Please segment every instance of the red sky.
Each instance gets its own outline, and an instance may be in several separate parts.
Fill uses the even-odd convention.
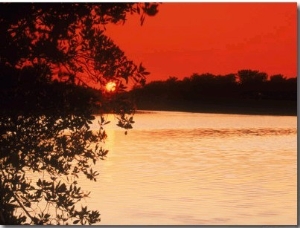
[[[195,73],[204,73],[223,74],[234,73],[242,69],[249,69],[262,71],[271,75],[280,73],[288,77],[297,77],[297,3],[174,3],[165,2],[159,6],[159,13],[154,17],[147,17],[143,26],[140,26],[139,15],[129,16],[125,25],[109,25],[106,32],[125,53],[131,59],[144,65],[151,74],[146,81],[159,80],[165,80],[171,75],[179,78],[188,77]]]

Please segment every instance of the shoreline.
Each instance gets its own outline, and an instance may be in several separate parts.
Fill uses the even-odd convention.
[[[184,110],[180,110],[174,109],[170,110],[164,109],[136,109],[138,110],[134,113],[137,114],[142,114],[156,112],[180,112],[189,113],[194,114],[192,113],[197,113],[202,114],[200,113],[207,114],[215,114],[242,115],[254,115],[273,116],[293,116],[297,117],[297,114],[283,113],[272,113],[264,112],[266,113],[258,112],[241,112],[227,111],[229,112],[221,111],[205,111],[197,110],[199,111]]]
[[[273,104],[263,102],[251,103],[245,103],[241,104],[237,103],[233,104],[223,103],[224,104],[216,103],[203,103],[183,102],[179,102],[175,103],[171,102],[158,102],[156,103],[145,103],[137,105],[137,113],[142,110],[143,111],[175,111],[179,112],[202,113],[229,114],[250,115],[260,115],[283,116],[297,116],[297,102],[277,102]]]

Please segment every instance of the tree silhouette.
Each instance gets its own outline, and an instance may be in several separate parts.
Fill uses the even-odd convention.
[[[268,78],[266,73],[257,71],[255,70],[241,70],[239,71],[238,72],[238,77],[241,84],[255,84],[265,82],[267,79]]]
[[[79,206],[78,202],[90,194],[81,189],[76,180],[84,176],[91,180],[96,180],[98,173],[92,169],[92,165],[105,157],[108,152],[103,145],[107,136],[103,127],[108,123],[101,114],[110,111],[116,113],[119,117],[118,126],[127,129],[131,128],[134,109],[125,98],[106,94],[103,90],[107,82],[114,81],[118,86],[116,93],[125,89],[129,78],[137,83],[143,84],[148,73],[142,65],[138,65],[127,59],[124,53],[104,32],[108,23],[124,23],[129,14],[139,14],[142,25],[147,15],[154,16],[157,12],[157,4],[152,3],[41,3],[2,3],[0,9],[0,142],[0,224],[92,224],[100,221],[100,213],[96,210],[90,210],[85,206]],[[92,131],[89,126],[95,118],[93,114],[97,111],[101,115],[98,131]],[[97,89],[90,89],[91,85]]]
[[[216,75],[209,73],[199,74],[194,72],[190,77],[186,77],[181,80],[173,76],[164,81],[153,81],[148,83],[143,87],[136,87],[131,92],[136,98],[138,107],[143,109],[162,110],[173,110],[190,111],[232,113],[279,114],[284,115],[288,114],[295,115],[296,111],[297,89],[297,78],[291,78],[287,79],[282,75],[272,75],[269,81],[267,73],[251,70],[240,70],[237,74],[233,73],[224,75]]]
[[[286,80],[284,76],[281,74],[278,74],[270,76],[270,81],[273,83],[281,83],[285,81]]]

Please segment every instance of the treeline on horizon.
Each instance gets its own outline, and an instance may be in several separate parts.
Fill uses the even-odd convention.
[[[254,70],[245,69],[247,70],[239,70],[237,74],[217,75],[209,73],[200,74],[194,73],[190,77],[186,77],[181,80],[175,77],[170,77],[164,81],[153,81],[148,83],[142,87],[134,87],[131,92],[136,101],[138,109],[163,109],[168,110],[201,109],[218,109],[222,106],[224,111],[231,109],[239,109],[239,111],[252,112],[272,112],[295,114],[297,111],[297,78],[287,78],[281,74],[272,75],[269,77],[267,73]]]

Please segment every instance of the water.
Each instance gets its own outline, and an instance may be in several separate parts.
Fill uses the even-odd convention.
[[[116,120],[110,114],[106,117],[114,122],[107,127],[108,137],[106,145],[110,151],[105,161],[98,163],[97,168],[100,174],[97,182],[85,181],[81,182],[84,188],[92,192],[86,202],[91,209],[97,209],[101,212],[102,225],[217,225],[297,225],[297,117],[185,113],[181,112],[143,112],[135,115],[135,122],[134,129],[129,131],[128,135],[124,135],[124,130],[115,127]],[[92,127],[97,128],[96,120]]]

